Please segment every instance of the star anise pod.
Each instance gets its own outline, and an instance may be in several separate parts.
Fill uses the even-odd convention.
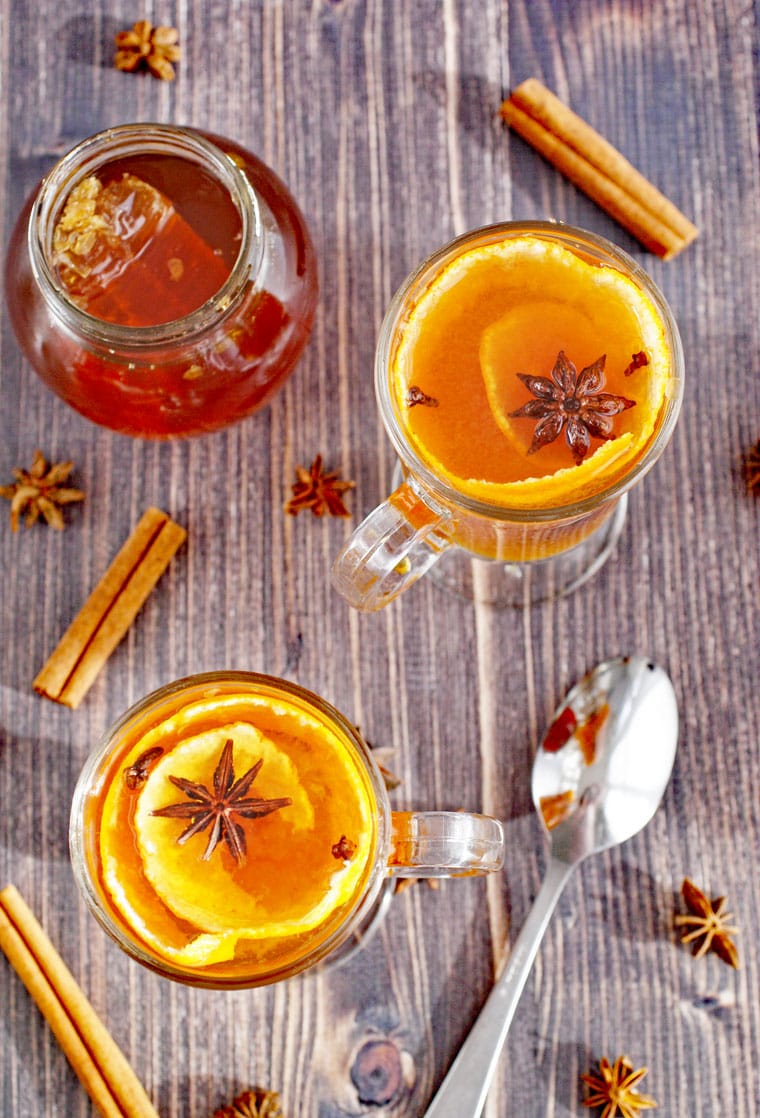
[[[277,1092],[268,1091],[255,1086],[252,1090],[246,1090],[234,1098],[231,1104],[222,1107],[214,1111],[212,1118],[282,1118],[282,1113]]]
[[[114,66],[119,70],[130,72],[134,71],[143,63],[156,78],[169,81],[175,79],[175,71],[172,63],[181,59],[181,48],[177,45],[178,31],[174,28],[163,26],[154,27],[148,20],[142,20],[135,23],[132,29],[122,31],[116,34],[115,39],[117,49],[114,59]]]
[[[760,438],[746,453],[744,457],[744,476],[747,489],[750,493],[760,494]]]
[[[641,1111],[656,1108],[657,1104],[654,1099],[639,1093],[635,1088],[647,1074],[647,1067],[634,1071],[632,1064],[626,1057],[620,1056],[612,1064],[605,1058],[601,1059],[598,1071],[583,1074],[579,1077],[589,1087],[589,1094],[583,1101],[583,1105],[588,1108],[603,1107],[600,1118],[630,1118],[636,1118]]]
[[[355,487],[354,481],[342,480],[337,472],[323,473],[322,455],[317,455],[309,469],[300,466],[296,467],[297,482],[292,486],[293,496],[285,503],[285,511],[294,516],[306,509],[311,509],[314,516],[321,517],[327,511],[330,515],[338,517],[349,517],[350,513],[342,499],[342,494]]]
[[[739,965],[738,952],[731,938],[739,929],[729,923],[734,917],[726,910],[726,899],[720,896],[712,901],[692,882],[687,878],[682,883],[682,894],[690,914],[686,915],[676,915],[675,922],[677,927],[688,929],[681,937],[683,943],[691,944],[693,953],[697,959],[712,949],[724,962],[737,969]]]
[[[11,501],[11,527],[14,532],[18,530],[20,516],[25,513],[25,522],[29,527],[36,522],[41,514],[50,526],[57,530],[63,530],[65,525],[60,506],[84,500],[84,494],[81,490],[64,486],[74,468],[73,462],[63,462],[49,466],[41,452],[36,450],[30,470],[13,468],[15,484],[0,487],[0,495]]]
[[[212,827],[202,860],[208,860],[221,839],[225,841],[236,862],[243,862],[247,848],[244,829],[234,816],[250,819],[263,817],[292,803],[290,798],[265,799],[246,795],[264,763],[260,758],[239,780],[235,781],[233,762],[233,740],[227,738],[213,777],[213,788],[170,774],[168,779],[188,797],[188,802],[174,803],[153,811],[153,815],[172,818],[190,819],[189,824],[176,840],[181,846],[193,836]]]
[[[527,417],[538,421],[527,453],[532,454],[555,440],[564,428],[566,441],[576,464],[580,464],[590,449],[590,438],[609,439],[613,433],[612,417],[635,405],[635,400],[602,392],[605,382],[604,370],[606,354],[578,373],[576,366],[560,350],[549,378],[518,373],[518,377],[535,397],[520,408],[510,413],[511,418]]]

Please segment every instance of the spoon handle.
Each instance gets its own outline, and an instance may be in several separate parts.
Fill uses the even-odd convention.
[[[552,858],[538,894],[511,952],[507,965],[497,980],[470,1032],[425,1114],[425,1118],[479,1118],[511,1021],[549,920],[573,866]]]

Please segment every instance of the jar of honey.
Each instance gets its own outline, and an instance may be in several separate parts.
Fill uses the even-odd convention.
[[[159,438],[196,435],[226,426],[261,408],[289,375],[309,338],[317,297],[316,259],[306,223],[288,189],[261,160],[228,139],[179,127],[144,123],[116,127],[87,139],[60,160],[26,204],[12,234],[6,265],[6,294],[11,320],[22,350],[43,381],[78,412],[100,425],[136,437]]]

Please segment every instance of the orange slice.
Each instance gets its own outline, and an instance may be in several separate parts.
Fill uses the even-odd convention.
[[[153,815],[155,810],[188,798],[169,781],[169,774],[212,787],[213,773],[226,740],[233,739],[234,772],[238,778],[260,760],[264,761],[249,794],[266,798],[290,797],[293,803],[262,819],[242,820],[249,849],[247,861],[257,861],[259,844],[268,841],[276,827],[279,840],[295,831],[312,830],[315,813],[301,785],[293,761],[254,727],[244,723],[234,723],[198,735],[182,742],[154,766],[138,798],[134,822],[144,874],[159,897],[174,914],[204,932],[222,932],[260,927],[256,935],[267,936],[270,919],[255,891],[246,889],[223,842],[218,845],[207,862],[200,861],[208,842],[208,832],[191,837],[183,846],[176,841],[189,821]],[[310,920],[310,913],[300,912],[299,918]]]

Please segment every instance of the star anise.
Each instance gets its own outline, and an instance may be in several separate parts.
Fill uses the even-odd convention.
[[[176,29],[165,26],[154,27],[148,20],[142,20],[135,23],[132,29],[122,31],[116,34],[115,39],[117,51],[114,57],[114,65],[118,70],[130,72],[134,71],[143,63],[156,78],[169,81],[175,79],[175,71],[172,63],[181,59],[181,48],[177,45],[178,33]]]
[[[268,1091],[255,1086],[252,1090],[246,1090],[234,1098],[231,1104],[222,1107],[214,1111],[212,1118],[282,1118],[282,1113],[277,1092]]]
[[[618,1114],[623,1118],[637,1118],[640,1111],[654,1109],[657,1105],[654,1099],[641,1094],[634,1089],[647,1074],[647,1067],[634,1071],[632,1064],[626,1057],[620,1056],[612,1064],[605,1058],[601,1059],[598,1071],[583,1074],[579,1077],[588,1086],[590,1094],[583,1100],[583,1105],[588,1108],[603,1107],[600,1118],[615,1118]]]
[[[41,452],[36,450],[30,470],[14,468],[13,473],[16,480],[14,484],[0,487],[0,495],[11,501],[11,529],[17,532],[20,516],[25,513],[25,523],[30,527],[42,515],[47,523],[56,530],[63,530],[65,525],[60,506],[82,501],[85,495],[81,490],[64,486],[74,467],[73,462],[63,462],[49,466]]]
[[[223,839],[237,863],[245,859],[247,847],[244,829],[234,816],[249,819],[260,818],[293,803],[289,797],[267,799],[245,796],[264,763],[260,758],[239,780],[235,781],[233,762],[233,740],[227,738],[213,777],[213,788],[170,774],[168,779],[188,797],[188,802],[174,803],[153,811],[153,815],[172,818],[190,819],[190,823],[176,840],[181,845],[210,826],[211,831],[202,860],[208,860],[219,842]]]
[[[610,439],[613,432],[612,417],[635,405],[635,400],[602,392],[605,382],[604,370],[606,354],[578,373],[576,366],[560,350],[549,378],[518,373],[519,378],[536,398],[509,414],[511,418],[525,417],[538,420],[528,452],[532,454],[555,440],[564,428],[566,441],[576,464],[580,464],[590,449],[590,438]]]
[[[760,438],[745,454],[744,459],[744,477],[747,489],[750,493],[760,494]]]
[[[675,926],[689,929],[682,936],[682,942],[692,944],[692,952],[697,959],[711,950],[732,967],[738,968],[739,964],[737,948],[730,937],[740,930],[728,922],[733,919],[732,914],[726,911],[726,899],[722,897],[711,900],[692,882],[687,877],[682,883],[682,894],[691,915],[675,915]]]
[[[341,479],[337,471],[327,473],[323,472],[321,455],[317,455],[309,469],[300,466],[296,467],[297,482],[292,486],[293,496],[285,503],[285,511],[294,516],[306,509],[311,509],[314,516],[321,517],[327,511],[330,515],[338,517],[349,517],[350,513],[342,499],[342,494],[355,487],[355,482]]]

